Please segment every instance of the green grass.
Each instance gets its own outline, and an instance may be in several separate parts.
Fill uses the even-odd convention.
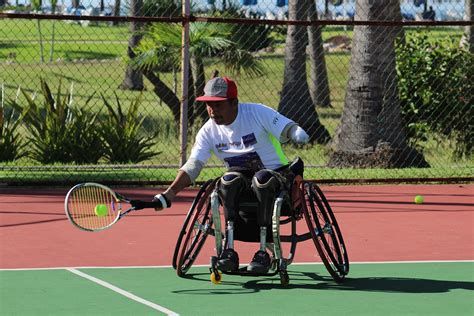
[[[0,23],[0,29],[6,29],[11,31],[0,33],[0,84],[4,83],[6,98],[14,98],[19,86],[33,94],[39,87],[40,78],[44,78],[55,92],[61,80],[64,90],[73,87],[74,104],[81,107],[90,95],[95,94],[89,105],[92,110],[102,112],[105,116],[105,109],[100,95],[104,94],[108,98],[114,98],[115,92],[126,107],[140,92],[119,90],[118,86],[123,80],[126,67],[125,58],[127,43],[130,33],[127,26],[112,27],[104,24],[87,27],[59,21],[55,21],[55,50],[53,63],[39,63],[39,52],[37,26],[36,21],[2,19]],[[452,149],[448,140],[441,142],[433,138],[427,142],[424,154],[433,168],[418,170],[391,170],[329,169],[323,168],[328,159],[327,148],[318,145],[299,148],[285,145],[284,149],[289,159],[300,155],[307,164],[320,167],[307,170],[310,179],[353,178],[386,178],[472,176],[472,161],[455,161],[451,159]],[[38,171],[26,169],[22,171],[8,169],[12,166],[37,166],[36,162],[25,158],[12,163],[0,165],[0,181],[29,180],[44,181],[48,180],[113,179],[122,180],[131,179],[169,181],[174,177],[175,169],[148,168],[112,171],[101,170],[87,171],[73,167],[61,172],[54,168]],[[161,153],[147,165],[179,164],[180,144],[178,137],[178,126],[173,122],[170,110],[153,92],[153,86],[145,79],[146,88],[140,114],[145,117],[145,130],[159,130],[154,150]],[[258,102],[277,108],[283,79],[284,60],[282,54],[270,53],[259,56],[266,70],[265,76],[250,79],[246,74],[233,75],[239,86],[239,99],[243,102]],[[318,113],[324,125],[333,136],[342,112],[349,70],[350,52],[325,54],[331,92],[332,108],[319,108]],[[456,28],[430,29],[430,36],[438,38],[459,38],[462,32]],[[53,22],[44,20],[40,23],[44,38],[45,58],[49,59],[49,43]],[[337,35],[353,36],[351,30],[345,31],[340,27],[325,27],[323,33],[325,39]],[[213,70],[218,69],[225,74],[225,69],[218,59],[207,59],[206,64],[206,78],[210,77]],[[217,176],[222,170],[210,168],[203,172],[201,180]],[[163,73],[159,76],[169,87],[173,87],[173,78],[171,73]],[[190,131],[188,154],[191,148],[196,128],[192,127]],[[5,62],[11,52],[17,53],[15,62]],[[221,165],[213,157],[208,164]],[[180,98],[180,82],[178,77],[177,94]],[[420,29],[407,29],[407,32],[414,32]],[[19,131],[26,137],[25,128]]]
[[[109,59],[119,57],[125,54],[130,34],[128,23],[113,27],[103,22],[87,26],[83,26],[77,23],[72,23],[65,21],[40,20],[40,27],[43,40],[45,58],[49,60],[50,43],[54,28],[55,47],[53,60],[96,59]],[[1,19],[0,24],[0,29],[9,31],[0,33],[0,62],[8,59],[10,53],[16,54],[16,62],[27,63],[36,63],[40,61],[38,24],[36,20],[12,19]],[[433,39],[443,39],[448,38],[459,40],[462,35],[462,30],[458,28],[441,27],[421,28],[408,27],[404,29],[408,33],[412,32],[427,31]],[[352,39],[353,33],[352,27],[346,30],[342,27],[326,26],[323,30],[323,41],[335,36],[346,36]]]
[[[81,25],[77,23],[71,23],[64,21],[41,20],[40,23],[42,31],[46,34],[52,34],[53,23],[55,27],[56,40],[87,39],[98,41],[109,41],[113,40],[118,41],[123,41],[127,42],[127,34],[130,34],[128,25],[121,25],[112,27],[102,22],[96,25],[92,25],[87,27]],[[10,31],[0,33],[0,39],[3,41],[7,41],[30,40],[34,41],[38,40],[37,33],[37,20],[15,19],[2,19],[0,22],[2,29]]]
[[[93,26],[84,27],[76,23],[70,23],[63,21],[57,21],[41,20],[39,23],[43,40],[45,61],[48,61],[54,24],[54,56],[53,61],[59,60],[90,59],[110,59],[118,57],[122,55],[126,48],[130,32],[126,26],[111,27],[103,23]],[[38,25],[37,21],[32,20],[14,19],[4,19],[0,21],[0,29],[9,31],[0,33],[0,61],[8,59],[12,53],[16,55],[15,62],[24,63],[40,62],[40,53]]]
[[[151,183],[172,182],[176,174],[176,168],[150,168],[146,166],[141,167],[120,169],[105,167],[102,169],[88,170],[80,169],[48,168],[40,170],[30,169],[4,170],[0,170],[0,183],[4,182],[12,184],[29,183],[39,182],[42,183],[47,182],[64,185],[88,181],[102,182],[127,183],[146,182]],[[472,177],[473,167],[448,168],[442,167],[422,169],[413,168],[399,169],[334,169],[322,167],[316,168],[309,167],[305,169],[305,178],[309,180],[322,181],[326,180],[361,179],[373,179],[377,180],[390,179],[416,179],[421,181],[428,178],[436,178],[440,176],[447,178],[454,178],[461,177],[463,178]],[[224,168],[204,168],[199,178],[195,181],[199,183],[222,175]]]

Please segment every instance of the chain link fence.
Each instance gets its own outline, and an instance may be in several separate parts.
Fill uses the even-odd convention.
[[[99,1],[94,0],[12,2],[0,0],[0,83],[1,87],[0,138],[0,184],[63,184],[84,181],[148,184],[169,183],[191,149],[195,134],[207,118],[205,106],[193,100],[202,93],[205,82],[217,74],[235,79],[239,89],[239,101],[262,103],[272,107],[294,120],[310,134],[311,142],[303,147],[285,143],[283,148],[289,160],[299,155],[306,162],[305,176],[309,179],[332,182],[384,181],[472,180],[473,108],[474,63],[471,0],[432,1],[306,0],[200,0],[191,2],[189,17],[183,14],[181,1],[170,0]],[[198,179],[202,181],[220,175],[224,169],[218,160],[212,157]],[[183,27],[189,25],[189,43],[182,44]],[[183,63],[183,45],[189,54],[189,64]]]

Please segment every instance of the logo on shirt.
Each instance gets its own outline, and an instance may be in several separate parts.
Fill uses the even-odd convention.
[[[221,152],[225,150],[228,150],[229,149],[229,145],[226,143],[218,143],[216,144],[215,145],[215,146],[217,150],[217,151]]]
[[[242,141],[245,147],[248,147],[257,143],[257,141],[254,133],[252,133],[247,135],[246,135],[242,137]]]
[[[232,141],[228,143],[219,143],[215,144],[216,150],[219,152],[221,152],[232,149],[241,149],[252,146],[253,145],[257,143],[257,140],[254,133],[252,133],[242,137],[242,139],[237,141]]]
[[[273,120],[273,124],[276,125],[278,122],[279,118],[277,115]]]

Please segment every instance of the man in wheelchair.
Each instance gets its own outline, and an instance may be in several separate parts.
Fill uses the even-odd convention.
[[[236,271],[239,266],[239,257],[234,248],[234,224],[238,216],[239,199],[246,193],[254,194],[258,203],[258,210],[256,216],[260,246],[246,270],[255,273],[265,273],[269,270],[271,263],[270,257],[266,250],[267,227],[271,225],[274,199],[282,188],[289,188],[294,177],[288,166],[289,162],[282,151],[281,144],[290,141],[299,144],[308,143],[309,137],[306,132],[293,121],[267,106],[253,103],[239,103],[236,82],[226,77],[216,77],[208,81],[204,89],[204,95],[197,98],[197,101],[205,102],[210,119],[199,130],[188,161],[180,168],[174,181],[163,193],[155,196],[154,201],[161,202],[162,206],[159,210],[170,206],[177,193],[194,182],[213,152],[228,168],[218,183],[218,192],[223,205],[227,229],[227,247],[219,257],[218,266],[221,271]]]

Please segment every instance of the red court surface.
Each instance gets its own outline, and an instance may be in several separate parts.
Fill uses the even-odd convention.
[[[85,232],[73,227],[66,218],[63,204],[67,188],[35,188],[8,187],[0,189],[0,269],[101,266],[145,266],[170,265],[177,237],[196,190],[185,190],[171,208],[160,212],[145,210],[126,216],[110,229],[100,232]],[[342,230],[351,262],[465,260],[474,260],[474,184],[457,184],[453,185],[397,185],[321,186],[335,213]],[[319,258],[311,240],[297,244],[295,262],[316,262]],[[119,192],[132,198],[149,199],[161,189],[115,188]],[[242,264],[246,262],[257,249],[257,245],[238,243],[236,248],[239,252]],[[210,255],[214,254],[213,245],[214,240],[210,237],[195,264],[208,264]],[[416,194],[424,195],[426,203],[419,205],[413,203]],[[303,220],[299,224],[299,233],[306,233],[307,229]]]

